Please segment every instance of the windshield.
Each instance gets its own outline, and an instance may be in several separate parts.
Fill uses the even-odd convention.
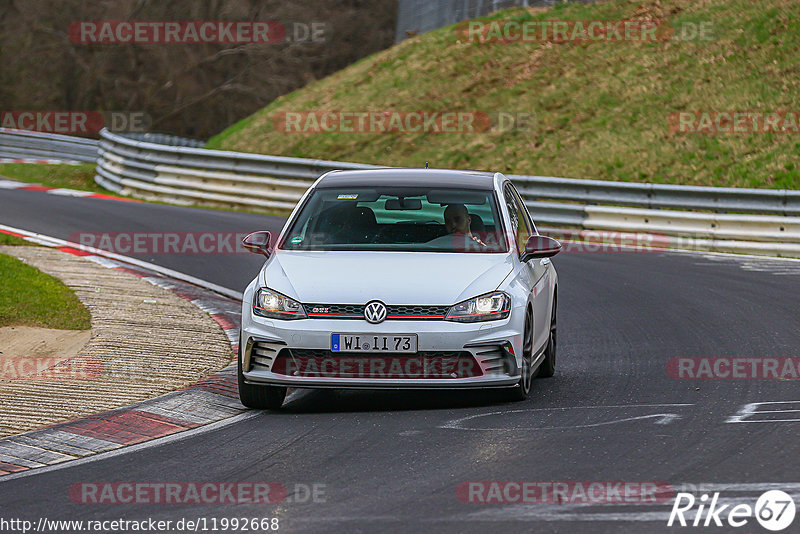
[[[507,252],[507,247],[493,191],[432,188],[404,188],[385,186],[381,187],[325,188],[314,190],[279,247],[290,250],[364,250],[487,253]]]

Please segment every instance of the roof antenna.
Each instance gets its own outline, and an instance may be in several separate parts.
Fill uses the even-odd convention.
[[[426,161],[425,165],[425,169],[428,169],[428,162]]]

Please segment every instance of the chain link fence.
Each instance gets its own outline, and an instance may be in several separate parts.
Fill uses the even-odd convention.
[[[489,14],[496,11],[513,7],[552,7],[554,4],[572,2],[589,3],[595,0],[398,0],[398,19],[395,40],[399,42],[411,35],[427,32],[447,25]]]

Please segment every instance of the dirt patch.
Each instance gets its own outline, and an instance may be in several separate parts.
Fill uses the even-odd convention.
[[[9,327],[0,327],[0,363],[10,358],[22,358],[26,357],[33,358],[51,357],[70,358],[76,356],[91,337],[91,331],[67,330],[62,330],[24,326],[11,326]]]
[[[65,380],[81,378],[97,377],[102,371],[102,364],[99,359],[79,355],[81,351],[91,338],[91,330],[63,330],[24,326],[0,327],[0,382],[26,380]]]

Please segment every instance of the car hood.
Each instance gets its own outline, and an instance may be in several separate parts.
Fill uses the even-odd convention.
[[[509,254],[430,253],[420,252],[371,252],[338,251],[310,252],[278,251],[266,263],[259,276],[260,284],[280,292],[303,303],[348,304],[362,304],[375,299],[392,304],[449,305],[496,289],[512,270],[513,264]]]

